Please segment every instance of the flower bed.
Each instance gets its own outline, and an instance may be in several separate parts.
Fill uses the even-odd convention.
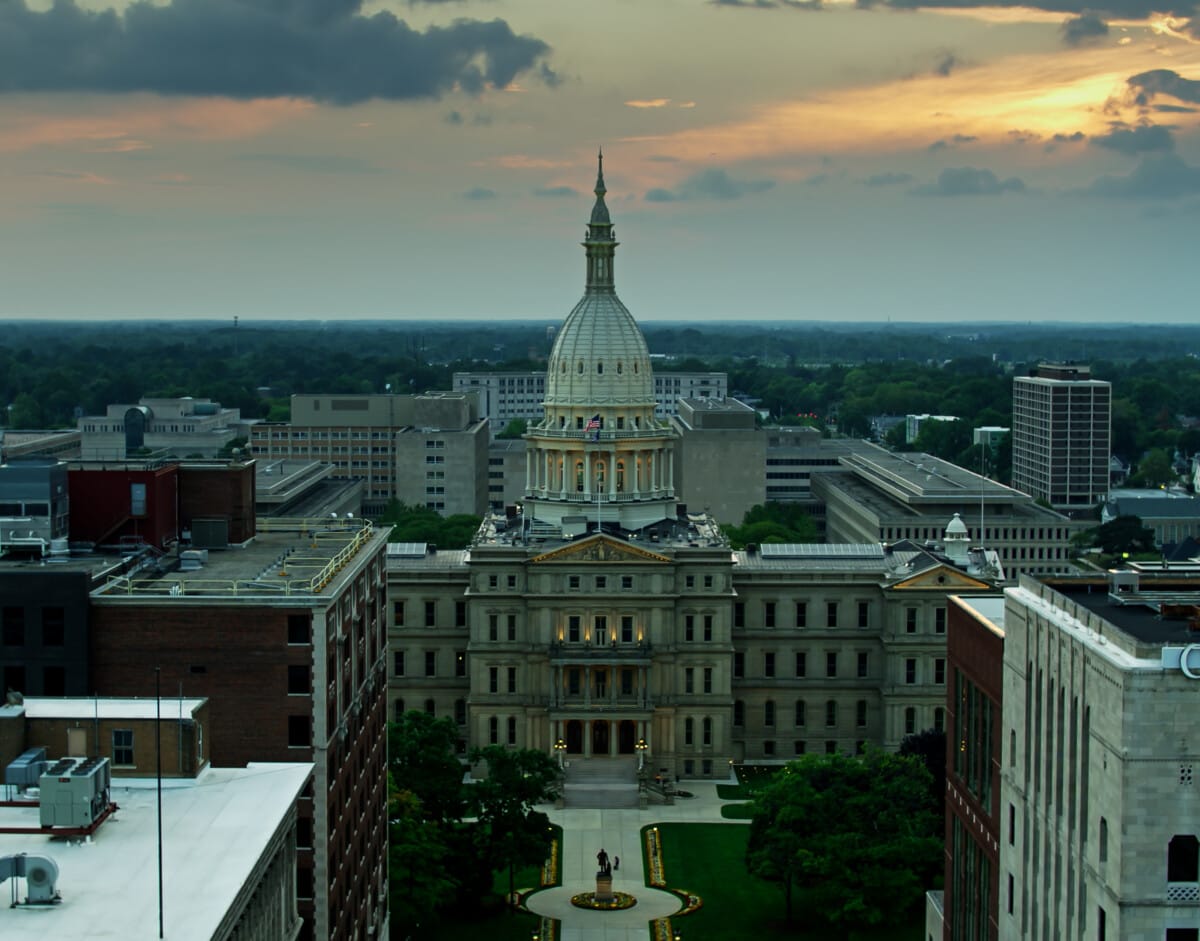
[[[661,850],[661,842],[658,827],[652,827],[646,831],[646,848],[649,872],[648,881],[649,885],[660,888],[665,887],[666,883]]]
[[[602,900],[597,898],[595,892],[586,892],[572,896],[570,900],[573,907],[597,911],[610,911],[623,910],[633,907],[637,901],[635,896],[622,892],[613,892],[611,899]]]
[[[549,856],[542,868],[540,883],[542,887],[554,886],[559,884],[559,840],[556,838],[551,841]]]

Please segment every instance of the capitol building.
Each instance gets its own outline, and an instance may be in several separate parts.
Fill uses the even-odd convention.
[[[544,417],[527,430],[524,493],[521,503],[486,521],[469,549],[448,551],[418,543],[389,546],[389,703],[393,716],[415,709],[455,720],[463,749],[491,744],[533,748],[560,755],[574,770],[599,757],[675,778],[727,778],[730,761],[788,759],[807,752],[854,752],[869,744],[894,750],[906,734],[945,726],[947,596],[995,592],[1004,575],[995,555],[972,545],[962,519],[948,513],[939,541],[752,546],[734,551],[706,510],[681,504],[674,489],[681,472],[678,425],[657,417],[651,359],[639,325],[615,292],[616,237],[600,163],[585,239],[585,292],[558,331],[546,369]],[[737,475],[737,449],[704,456],[689,448],[688,459]]]

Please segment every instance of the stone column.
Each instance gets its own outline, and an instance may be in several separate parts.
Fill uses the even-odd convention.
[[[584,666],[584,705],[590,705],[591,701],[591,673],[590,666]]]
[[[581,723],[584,740],[583,743],[583,753],[585,758],[590,758],[592,755],[592,721],[584,721]]]

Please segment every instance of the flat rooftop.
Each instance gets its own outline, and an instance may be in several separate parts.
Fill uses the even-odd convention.
[[[1140,642],[1158,645],[1190,644],[1200,640],[1200,634],[1189,629],[1188,617],[1172,613],[1192,605],[1200,615],[1200,577],[1166,573],[1159,577],[1140,575],[1137,589],[1112,593],[1110,579],[1104,576],[1091,576],[1042,579],[1046,585],[1080,607],[1084,608]],[[1167,616],[1163,615],[1164,604],[1167,608]]]
[[[55,698],[25,697],[22,704],[27,719],[71,719],[83,716],[104,719],[141,719],[154,720],[160,711],[163,720],[182,715],[190,716],[206,702],[206,698],[181,698],[168,696],[161,699],[161,705],[154,699],[126,697],[73,697]]]
[[[207,558],[196,570],[181,571],[174,556],[153,563],[130,575],[112,578],[92,592],[93,599],[118,596],[283,598],[321,595],[349,560],[369,545],[384,539],[391,527],[375,530],[369,521],[353,517],[315,518],[259,518],[256,537],[244,546],[207,550]]]
[[[251,878],[268,842],[297,799],[313,768],[308,763],[252,764],[240,769],[207,769],[193,781],[163,782],[163,900],[164,936],[172,941],[207,941],[214,936],[245,883]],[[27,854],[52,858],[60,871],[55,887],[63,899],[57,906],[0,907],[0,936],[7,941],[45,941],[49,939],[156,939],[158,912],[156,789],[154,780],[119,779],[111,789],[111,798],[121,808],[85,843],[37,834],[0,834],[0,855]],[[39,826],[38,808],[0,808],[0,827]],[[15,880],[21,900],[26,896],[24,880]]]
[[[841,463],[856,474],[905,504],[933,503],[944,504],[949,501],[973,501],[977,504],[981,498],[992,505],[999,503],[1031,502],[1028,496],[966,469],[926,453],[912,452],[894,452],[875,446],[854,450],[842,456]]]

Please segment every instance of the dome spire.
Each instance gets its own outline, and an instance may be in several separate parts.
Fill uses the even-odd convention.
[[[594,192],[596,199],[591,213],[584,244],[587,257],[587,279],[586,284],[588,291],[599,290],[614,291],[613,264],[616,244],[614,228],[605,202],[606,188],[603,175],[603,155],[601,147],[598,153],[598,169]]]

